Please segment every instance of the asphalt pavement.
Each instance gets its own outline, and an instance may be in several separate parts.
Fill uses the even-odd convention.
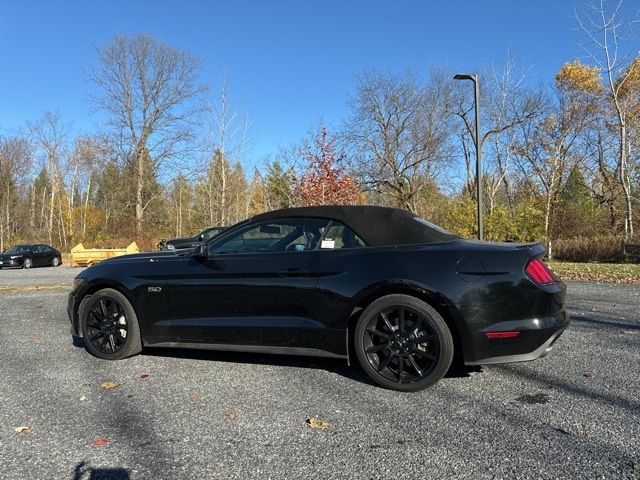
[[[640,286],[569,282],[568,303],[573,322],[548,357],[527,363],[454,370],[433,388],[414,394],[389,391],[373,385],[359,369],[338,360],[177,350],[147,350],[141,355],[117,363],[93,358],[72,339],[65,310],[66,292],[62,289],[31,291],[8,290],[0,295],[0,479],[77,479],[356,478],[512,478],[640,478]],[[64,268],[0,272],[0,285],[69,284],[79,269]],[[314,416],[329,429],[312,429],[306,421]],[[102,389],[103,382],[116,382],[117,388]]]

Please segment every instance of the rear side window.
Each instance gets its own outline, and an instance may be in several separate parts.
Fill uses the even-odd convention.
[[[332,249],[365,248],[368,245],[352,230],[342,223],[333,221],[328,228],[321,241],[320,248],[325,250]]]

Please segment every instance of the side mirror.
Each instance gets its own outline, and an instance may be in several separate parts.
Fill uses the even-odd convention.
[[[196,258],[201,259],[205,259],[209,257],[209,251],[208,246],[206,243],[202,243],[195,246],[193,252],[193,256]]]
[[[204,233],[203,235],[202,233],[198,236],[198,240],[201,242],[203,242],[205,239]]]

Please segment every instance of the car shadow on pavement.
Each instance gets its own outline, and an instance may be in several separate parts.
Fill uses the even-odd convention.
[[[593,324],[609,328],[628,330],[640,330],[640,324],[627,322],[614,321],[602,320],[593,318],[586,316],[571,315],[571,320],[572,322]]]
[[[378,386],[367,375],[359,364],[357,359],[352,358],[349,365],[346,360],[322,357],[314,357],[287,355],[249,353],[208,350],[200,350],[184,348],[163,348],[145,347],[142,353],[143,355],[223,362],[292,367],[297,368],[320,369],[369,385]],[[455,360],[444,378],[466,378],[483,371],[480,366],[467,366],[460,360]]]
[[[73,480],[130,480],[131,478],[128,470],[123,468],[93,468],[88,465],[86,461],[84,461],[75,466]]]
[[[588,401],[595,402],[623,409],[633,413],[640,411],[640,404],[629,399],[614,395],[611,389],[603,391],[598,391],[593,388],[582,387],[575,382],[571,382],[564,378],[540,371],[529,371],[520,367],[515,364],[496,365],[494,368],[506,374],[523,378],[542,387],[557,391],[577,397],[582,397]]]

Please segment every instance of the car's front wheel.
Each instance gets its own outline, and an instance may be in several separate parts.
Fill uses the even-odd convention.
[[[431,306],[419,299],[408,295],[395,294],[382,297],[371,303],[362,313],[356,326],[354,338],[354,347],[360,363],[365,371],[375,382],[384,387],[401,391],[417,391],[433,385],[443,377],[449,368],[453,359],[454,347],[451,332],[441,315]]]
[[[25,258],[27,259],[24,259],[22,267],[25,269],[30,269],[33,265],[32,260],[29,258]]]
[[[106,288],[82,299],[79,309],[79,315],[81,331],[86,349],[95,356],[104,359],[117,360],[129,357],[140,353],[142,349],[141,337],[137,317],[132,305],[122,293],[114,289]]]

